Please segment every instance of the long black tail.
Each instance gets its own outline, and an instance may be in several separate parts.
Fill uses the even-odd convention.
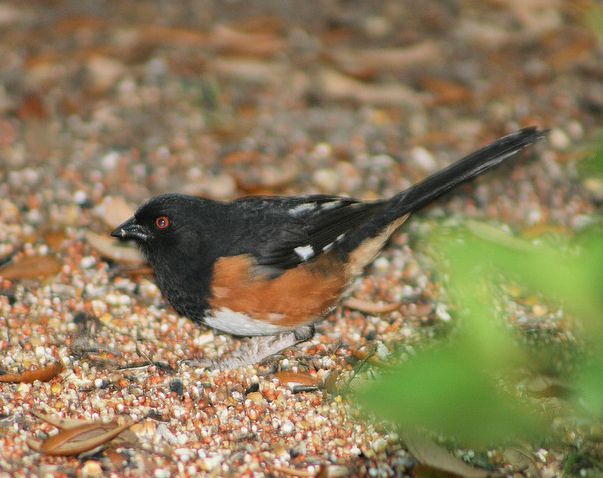
[[[417,211],[459,185],[476,177],[514,155],[526,147],[543,138],[547,133],[535,127],[529,127],[517,131],[499,139],[479,150],[472,153],[414,185],[393,197],[388,205],[386,223],[400,216]]]
[[[376,235],[386,226],[396,219],[407,214],[417,211],[462,183],[470,180],[476,177],[544,137],[548,133],[535,127],[529,127],[517,131],[501,138],[481,149],[472,153],[396,195],[386,202],[384,212],[367,224],[345,243],[344,249],[351,250],[361,241],[368,237]]]

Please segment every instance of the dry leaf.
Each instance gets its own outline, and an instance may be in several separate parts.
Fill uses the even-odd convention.
[[[84,31],[89,34],[105,28],[108,24],[107,19],[91,15],[69,15],[69,16],[62,18],[55,24],[54,28],[56,32],[67,35],[73,35],[79,31]]]
[[[287,45],[285,41],[275,35],[269,34],[247,33],[235,30],[220,24],[214,28],[211,38],[212,44],[219,50],[223,52],[262,57],[269,57],[285,51]]]
[[[568,382],[558,378],[544,375],[537,375],[530,378],[526,385],[526,390],[533,395],[540,397],[551,397],[566,398],[572,395],[574,391]]]
[[[97,251],[100,255],[104,257],[120,263],[127,263],[133,265],[142,265],[146,262],[142,255],[135,247],[121,243],[117,240],[110,238],[112,237],[97,234],[91,231],[87,231],[85,236],[91,247]]]
[[[230,78],[247,81],[253,83],[272,85],[280,83],[284,77],[287,70],[282,64],[241,58],[233,58],[223,59],[218,58],[210,62],[208,69],[220,75]]]
[[[19,108],[18,114],[20,119],[25,120],[43,120],[48,118],[48,112],[40,95],[33,93],[24,97]]]
[[[318,476],[316,473],[305,470],[292,468],[283,466],[273,466],[273,470],[278,472],[284,475],[291,476],[306,478],[315,478]]]
[[[206,47],[210,42],[208,33],[186,28],[171,27],[156,25],[150,25],[148,26],[134,26],[134,31],[138,38],[139,42],[151,45],[161,45],[168,44],[176,46],[189,47]]]
[[[42,235],[45,243],[51,248],[56,251],[60,250],[65,242],[67,238],[65,230],[46,230]]]
[[[419,107],[426,96],[410,88],[398,83],[378,84],[372,84],[364,83],[343,75],[338,72],[333,70],[325,69],[319,76],[319,83],[321,90],[321,94],[328,99],[333,100],[350,100],[365,104],[373,104],[386,106]]]
[[[124,275],[132,277],[150,276],[154,275],[154,270],[150,266],[141,266],[124,266],[116,268],[115,275]]]
[[[360,311],[361,312],[371,314],[379,314],[392,312],[396,310],[400,309],[400,304],[396,303],[377,303],[369,301],[359,299],[355,298],[349,298],[344,301],[343,305],[348,308]]]
[[[333,52],[332,57],[337,66],[348,74],[364,78],[383,72],[404,73],[414,66],[423,66],[441,61],[443,57],[442,48],[435,42],[428,40],[405,48],[361,49],[341,49]]]
[[[455,104],[466,103],[470,101],[472,95],[470,90],[461,84],[448,80],[441,79],[430,77],[425,77],[421,82],[422,87],[433,94],[433,105],[451,105]]]
[[[320,384],[320,380],[312,375],[306,373],[285,371],[274,373],[273,377],[278,379],[281,384],[290,387],[302,385],[303,386],[312,386],[316,387]]]
[[[488,476],[488,472],[471,466],[450,454],[446,449],[440,446],[430,439],[423,435],[408,432],[403,434],[403,439],[409,452],[415,457],[418,462],[427,467],[455,475],[468,478],[484,478]]]
[[[521,25],[525,31],[535,34],[542,34],[546,32],[558,29],[561,25],[563,21],[561,14],[559,10],[560,0],[497,0],[497,2],[510,10]]]
[[[37,417],[61,429],[59,433],[44,440],[27,439],[27,444],[34,450],[47,455],[56,456],[65,456],[76,455],[93,450],[97,448],[105,445],[134,424],[133,420],[120,425],[115,422],[106,423],[98,421],[70,421],[57,419],[38,413]]]
[[[504,462],[513,466],[513,470],[527,472],[525,476],[539,476],[538,469],[535,465],[535,461],[531,456],[529,452],[517,447],[511,447],[504,450],[502,454]]]
[[[299,176],[299,169],[297,164],[291,164],[286,168],[272,165],[238,168],[232,169],[231,173],[235,180],[238,188],[246,193],[255,194],[273,194],[290,184]]]
[[[53,276],[60,272],[62,268],[62,264],[55,256],[26,256],[0,269],[0,276],[7,280],[32,279],[42,278],[46,277]]]
[[[18,374],[8,374],[0,375],[0,382],[9,383],[32,383],[38,380],[42,382],[48,382],[58,375],[63,369],[63,365],[57,362],[47,366],[28,371]]]
[[[62,429],[67,429],[75,427],[89,423],[89,420],[73,419],[64,419],[58,416],[53,416],[34,410],[30,413],[36,417],[55,427]]]
[[[95,215],[101,219],[108,226],[113,229],[121,224],[134,214],[135,208],[127,203],[124,198],[118,196],[116,197],[106,196],[101,203],[94,208]]]

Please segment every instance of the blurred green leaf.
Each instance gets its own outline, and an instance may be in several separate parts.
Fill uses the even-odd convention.
[[[593,6],[586,11],[585,16],[585,20],[588,26],[598,35],[603,36],[603,7],[599,6]]]
[[[394,421],[403,426],[419,426],[451,434],[469,443],[479,444],[533,434],[543,430],[542,421],[526,407],[515,403],[513,397],[505,395],[498,387],[489,370],[484,370],[482,362],[463,346],[452,344],[444,348],[425,352],[390,370],[385,371],[379,380],[359,392],[358,399],[381,417]]]
[[[594,141],[587,149],[587,155],[583,160],[578,163],[578,170],[581,176],[586,177],[603,177],[603,136]],[[603,13],[602,15],[602,23],[603,21]],[[601,31],[603,35],[603,29]]]
[[[440,262],[447,264],[448,288],[450,297],[457,306],[458,327],[454,339],[434,347],[389,370],[384,370],[381,378],[358,394],[359,400],[380,416],[405,426],[416,426],[450,434],[468,443],[481,445],[516,437],[545,436],[546,419],[516,397],[502,391],[496,380],[512,376],[514,370],[533,364],[534,356],[547,357],[522,348],[497,318],[496,305],[504,283],[514,282],[528,292],[563,307],[579,320],[585,335],[583,340],[592,347],[591,359],[568,386],[582,393],[571,394],[571,399],[577,399],[595,415],[603,410],[603,354],[599,357],[600,340],[603,336],[603,304],[600,290],[603,283],[603,236],[600,230],[588,231],[572,241],[563,236],[553,241],[557,248],[541,241],[537,246],[495,227],[473,223],[468,227],[438,231],[433,246]]]

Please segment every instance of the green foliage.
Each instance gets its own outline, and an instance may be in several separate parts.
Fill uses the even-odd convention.
[[[380,417],[392,420],[403,426],[417,426],[452,435],[471,445],[483,445],[509,439],[538,436],[544,438],[550,425],[545,404],[519,394],[514,379],[518,370],[529,371],[544,357],[552,355],[522,344],[505,318],[496,313],[500,304],[511,300],[502,293],[511,284],[523,292],[563,310],[563,317],[583,349],[566,383],[570,392],[566,409],[573,416],[597,420],[603,417],[603,229],[594,227],[573,237],[555,237],[554,241],[539,240],[533,243],[516,237],[494,226],[470,222],[466,227],[453,229],[441,227],[433,231],[431,248],[442,266],[449,296],[456,307],[457,330],[450,338],[396,366],[382,370],[380,378],[358,392],[358,399]],[[603,162],[603,152],[593,156]]]
[[[603,37],[603,7],[599,6],[594,6],[587,9],[584,16],[586,24],[588,25],[593,32],[597,34],[601,37]]]
[[[590,154],[584,160],[579,163],[579,169],[582,176],[602,178],[603,176],[603,136],[594,141],[590,149],[594,151]]]

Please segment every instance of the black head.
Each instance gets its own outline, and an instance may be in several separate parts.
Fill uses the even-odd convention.
[[[113,230],[111,235],[124,240],[135,240],[145,252],[167,248],[172,249],[179,246],[188,237],[195,236],[197,228],[201,227],[201,217],[206,201],[196,197],[174,194],[156,196],[141,206],[132,217]]]

